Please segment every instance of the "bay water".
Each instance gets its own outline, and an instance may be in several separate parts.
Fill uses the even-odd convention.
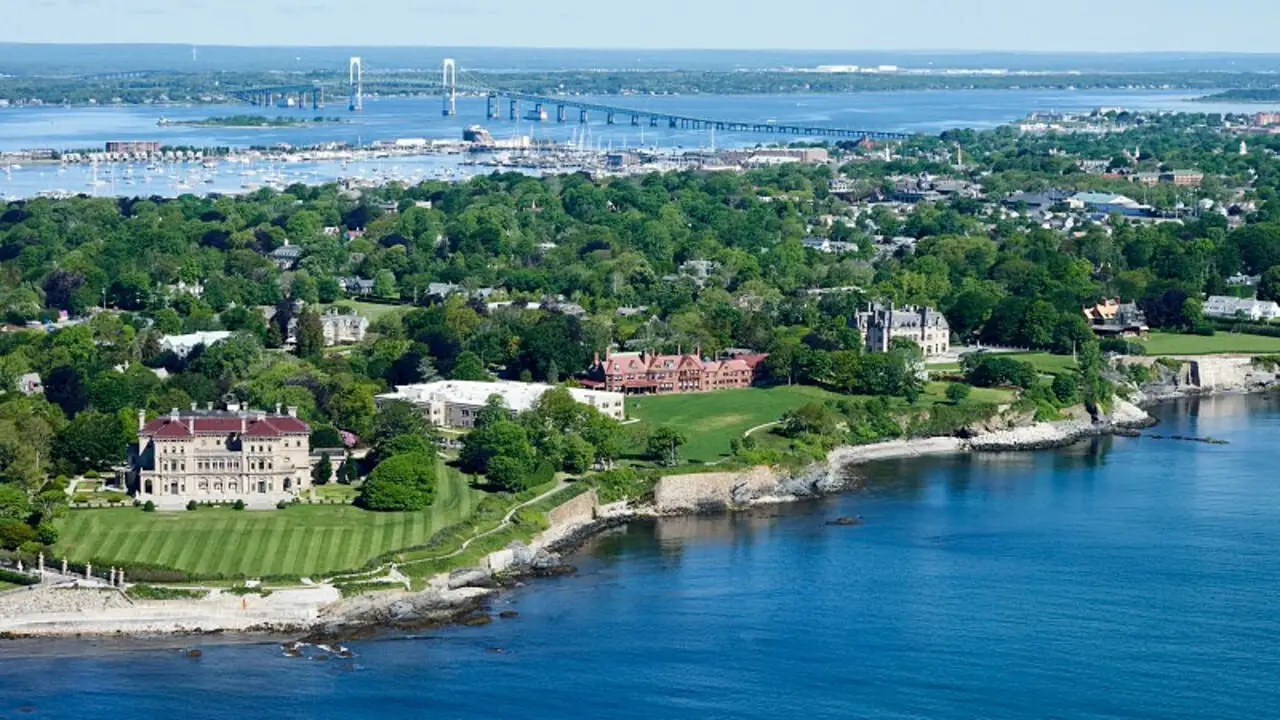
[[[519,617],[485,626],[355,641],[353,660],[286,658],[277,643],[191,638],[144,644],[120,639],[0,642],[0,717],[555,718],[561,717],[708,718],[1270,718],[1280,706],[1280,483],[1274,455],[1280,423],[1280,398],[1237,396],[1183,402],[1158,408],[1161,435],[1213,436],[1226,445],[1147,438],[1101,438],[1056,451],[890,461],[849,469],[866,483],[865,489],[817,501],[735,515],[641,522],[593,539],[573,557],[577,575],[531,582],[498,598],[492,610],[517,609]],[[830,527],[828,520],[860,514],[861,527]],[[187,659],[177,647],[201,647],[203,657]]]

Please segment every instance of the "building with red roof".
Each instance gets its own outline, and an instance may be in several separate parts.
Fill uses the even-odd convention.
[[[162,506],[184,506],[189,502],[233,502],[239,499],[257,506],[273,506],[281,500],[291,500],[311,488],[309,425],[298,418],[294,406],[282,413],[278,405],[274,413],[232,407],[226,410],[197,409],[194,403],[189,411],[171,410],[168,414],[148,421],[141,411],[138,417],[138,445],[132,463],[131,487],[140,501],[151,500]]]
[[[730,354],[720,360],[703,360],[699,349],[692,354],[614,353],[608,349],[602,361],[598,353],[581,384],[585,387],[629,394],[670,394],[750,387],[760,376],[766,354],[741,351]]]

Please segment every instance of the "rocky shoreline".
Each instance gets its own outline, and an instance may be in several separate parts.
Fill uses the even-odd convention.
[[[859,482],[847,468],[876,461],[976,452],[1020,452],[1062,447],[1089,437],[1132,433],[1157,421],[1135,404],[1118,399],[1110,417],[1095,419],[1078,410],[1070,419],[1054,422],[1026,422],[1026,418],[1006,419],[1004,427],[984,427],[970,437],[937,437],[836,448],[824,461],[794,472],[779,472],[773,468],[663,478],[651,504],[595,507],[590,518],[554,527],[531,545],[515,542],[503,551],[510,561],[497,573],[484,568],[466,568],[433,577],[423,591],[378,591],[340,599],[335,596],[278,615],[264,605],[260,614],[232,622],[216,616],[198,614],[195,600],[186,603],[187,613],[175,621],[159,611],[146,611],[147,603],[133,603],[132,614],[143,617],[135,623],[119,618],[68,617],[65,613],[54,622],[40,620],[24,623],[5,622],[5,600],[19,590],[0,595],[0,637],[250,633],[303,638],[310,642],[342,642],[385,630],[408,631],[456,625],[482,625],[493,621],[495,603],[503,589],[521,586],[528,579],[575,572],[562,558],[598,534],[638,519],[733,511],[806,500],[845,491]],[[663,483],[696,483],[673,504],[663,504]],[[148,612],[163,618],[162,622],[145,622]],[[710,491],[695,484],[712,480]],[[1147,395],[1138,396],[1146,404],[1154,401]],[[159,603],[171,607],[182,601]],[[513,617],[500,611],[495,617]]]

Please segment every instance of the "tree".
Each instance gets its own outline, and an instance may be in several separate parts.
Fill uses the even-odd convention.
[[[308,307],[299,315],[296,330],[296,353],[298,357],[309,359],[316,359],[322,357],[325,343],[323,324],[318,314]]]
[[[104,470],[124,460],[128,443],[128,438],[118,416],[94,411],[86,411],[77,415],[57,437],[54,447],[55,455],[77,473],[89,470]]]
[[[971,393],[971,386],[959,382],[949,384],[946,390],[946,397],[952,404],[957,405],[967,399]]]
[[[581,436],[572,433],[565,436],[563,447],[563,468],[565,472],[578,474],[585,473],[589,471],[595,458],[595,449],[593,445]]]
[[[480,357],[471,351],[465,351],[459,355],[450,374],[451,379],[467,381],[489,381],[493,378],[486,370]]]
[[[648,458],[667,466],[676,466],[679,462],[679,448],[686,443],[686,438],[678,431],[670,427],[660,426],[651,433],[646,444]]]
[[[524,427],[513,421],[504,419],[474,429],[463,438],[463,445],[459,457],[460,463],[465,471],[480,474],[489,474],[491,464],[494,458],[504,456],[514,459],[518,466],[530,472],[537,455]],[[510,470],[514,466],[507,464],[503,470]]]
[[[423,354],[418,363],[417,369],[420,381],[426,383],[434,382],[442,379],[431,356]]]
[[[373,294],[383,298],[392,298],[398,296],[395,273],[390,270],[380,270],[374,279]]]
[[[333,471],[330,456],[328,452],[324,452],[312,472],[312,477],[314,485],[324,485],[328,483],[332,477]]]
[[[1269,268],[1262,273],[1257,286],[1257,299],[1267,301],[1280,301],[1280,264]]]
[[[361,489],[360,500],[362,506],[370,510],[383,511],[410,511],[426,509],[434,500],[436,481],[436,465],[434,457],[418,453],[410,453],[389,458],[378,464],[371,473]]]
[[[474,424],[475,429],[485,428],[497,422],[509,419],[511,415],[502,396],[495,394],[488,397],[484,406],[477,412]]]
[[[552,359],[547,362],[546,379],[546,383],[554,385],[559,383],[559,371],[558,366],[555,360]]]

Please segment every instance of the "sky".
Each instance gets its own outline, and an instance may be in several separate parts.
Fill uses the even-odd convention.
[[[1056,3],[1015,0],[644,0],[155,0],[1,0],[0,5],[0,42],[136,43],[143,42],[237,45],[455,46],[524,47],[892,50],[922,49],[1072,51],[1204,51],[1279,52],[1280,0],[1072,0]]]

